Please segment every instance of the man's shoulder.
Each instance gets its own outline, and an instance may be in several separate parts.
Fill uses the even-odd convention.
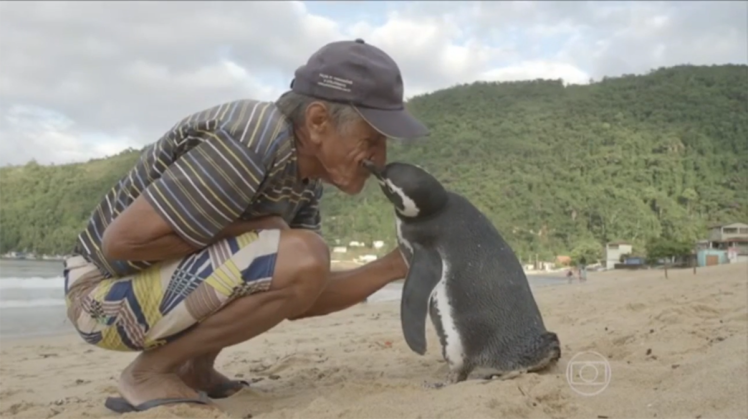
[[[197,112],[181,120],[171,130],[172,136],[183,137],[193,136],[195,132],[202,133],[212,133],[221,132],[223,137],[229,137],[250,149],[262,158],[263,162],[269,165],[278,160],[276,155],[280,153],[285,155],[291,147],[287,144],[292,136],[293,131],[288,120],[278,109],[274,102],[248,99],[242,99],[220,104]]]
[[[285,134],[290,131],[290,125],[286,117],[279,112],[274,102],[248,99],[241,99],[227,102],[204,109],[188,116],[179,121],[171,130],[177,130],[187,128],[208,131],[216,131],[221,130],[228,133],[235,139],[249,146],[267,142]]]

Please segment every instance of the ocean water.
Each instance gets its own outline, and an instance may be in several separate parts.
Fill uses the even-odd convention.
[[[24,260],[12,260],[0,259],[0,339],[7,338],[50,335],[73,332],[73,328],[66,316],[64,294],[63,265],[62,261]],[[402,283],[392,283],[370,296],[367,302],[372,303],[400,300]],[[532,287],[566,283],[563,278],[527,276]]]
[[[63,287],[63,265],[62,261],[28,260],[10,260],[0,259],[0,338],[57,334],[70,332],[74,330],[66,317]]]

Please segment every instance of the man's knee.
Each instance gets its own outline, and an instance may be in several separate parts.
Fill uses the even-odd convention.
[[[300,305],[311,305],[325,288],[330,275],[330,255],[329,248],[319,235],[308,230],[290,229],[281,232],[278,254],[272,288],[276,289],[287,288],[293,289],[295,297]]]

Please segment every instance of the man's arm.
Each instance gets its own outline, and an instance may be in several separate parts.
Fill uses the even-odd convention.
[[[368,297],[389,283],[407,276],[408,268],[398,248],[383,257],[358,268],[349,270],[332,272],[328,286],[321,294],[313,306],[306,312],[300,316],[289,320],[294,320],[325,315],[348,308],[363,301]]]
[[[408,269],[398,248],[396,248],[386,256],[360,267],[349,270],[331,272],[328,285],[315,303],[308,311],[292,320],[325,315],[348,308],[363,301],[368,297],[392,281],[405,278]],[[320,218],[319,204],[322,194],[322,185],[318,184],[314,191],[314,195],[296,215],[290,224],[291,228],[307,229],[320,233]]]
[[[220,130],[215,132],[202,132],[202,142],[193,148],[168,167],[161,177],[149,185],[134,202],[113,221],[105,230],[102,241],[102,252],[108,259],[138,261],[142,260],[159,261],[183,256],[205,247],[213,242],[226,228],[238,231],[236,221],[252,200],[256,191],[266,172],[261,158],[248,147],[234,140],[227,132]]]

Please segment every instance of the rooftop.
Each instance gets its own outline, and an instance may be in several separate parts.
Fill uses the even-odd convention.
[[[737,222],[731,222],[729,223],[716,223],[708,225],[708,228],[712,229],[717,228],[734,225],[737,227],[748,227],[748,224]]]

